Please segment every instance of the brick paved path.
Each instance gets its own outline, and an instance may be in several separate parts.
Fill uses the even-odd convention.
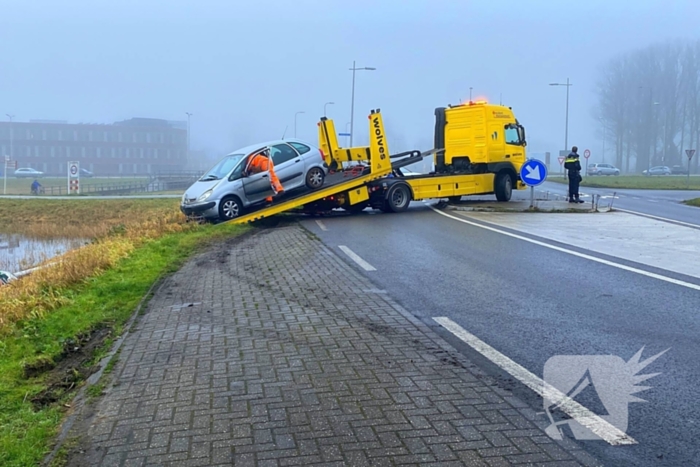
[[[71,455],[69,465],[260,465],[442,465],[496,466],[517,464],[542,465],[591,465],[595,460],[572,444],[556,444],[533,422],[534,412],[499,388],[467,360],[410,315],[301,227],[294,226],[262,231],[246,238],[227,242],[192,260],[160,288],[133,332],[126,338],[105,395],[95,404],[93,416],[79,424],[83,453]]]

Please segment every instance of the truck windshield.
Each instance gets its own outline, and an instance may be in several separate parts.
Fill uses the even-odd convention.
[[[207,181],[218,180],[228,175],[238,164],[245,156],[244,154],[232,154],[225,157],[221,160],[203,176],[200,179],[200,181]]]

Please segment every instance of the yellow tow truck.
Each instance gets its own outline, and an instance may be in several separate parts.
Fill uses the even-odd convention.
[[[373,109],[369,116],[370,144],[366,147],[341,148],[339,144],[333,121],[324,117],[319,121],[319,145],[332,172],[321,189],[287,198],[259,210],[229,221],[235,223],[249,223],[287,211],[326,212],[339,207],[352,213],[370,207],[387,212],[401,212],[407,210],[411,201],[446,198],[455,201],[463,196],[495,194],[497,201],[510,201],[512,189],[521,190],[527,188],[519,176],[521,166],[526,162],[526,148],[525,130],[515,117],[511,108],[479,101],[435,109],[435,148],[427,152],[412,151],[391,155],[386,138],[381,112]],[[432,155],[435,170],[429,174],[404,176],[400,169]]]

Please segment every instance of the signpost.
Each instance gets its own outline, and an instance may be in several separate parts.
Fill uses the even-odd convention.
[[[3,194],[6,194],[7,180],[7,171],[12,168],[16,170],[18,166],[17,161],[10,160],[10,156],[6,155],[5,154],[4,161],[4,169],[3,173],[4,181],[4,185]]]
[[[80,172],[79,167],[79,161],[68,162],[68,188],[69,194],[74,194],[72,193],[80,194],[79,177]]]
[[[560,156],[558,157],[558,161],[560,165],[560,170],[562,173],[563,175],[563,165],[566,157]]]
[[[688,189],[690,185],[690,163],[693,156],[695,152],[695,149],[686,149],[686,154],[688,158],[688,165],[687,184]]]
[[[585,172],[587,175],[588,173],[588,169],[587,171],[588,165],[588,160],[591,154],[590,150],[588,149],[587,148],[584,152],[584,158],[586,159]]]
[[[534,207],[534,187],[542,184],[546,180],[547,172],[546,165],[541,161],[534,159],[530,159],[521,167],[520,174],[522,182],[531,187],[530,208]]]

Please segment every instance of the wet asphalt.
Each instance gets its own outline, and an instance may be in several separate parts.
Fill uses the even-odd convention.
[[[641,384],[652,388],[637,394],[647,403],[630,403],[628,434],[638,441],[638,445],[613,447],[602,441],[576,441],[607,465],[626,466],[669,465],[698,465],[700,448],[700,292],[567,254],[446,218],[434,212],[423,203],[413,203],[410,211],[400,214],[384,214],[371,211],[355,216],[320,218],[323,228],[313,219],[302,220],[302,224],[411,312],[421,319],[539,412],[543,412],[542,399],[439,326],[431,318],[441,316],[448,318],[541,378],[546,360],[557,355],[616,355],[627,361],[644,346],[643,359],[670,348],[668,352],[639,373],[661,373]],[[594,391],[586,390],[576,400],[603,416],[606,411]],[[343,244],[377,269],[369,272],[361,269],[339,249]],[[672,277],[700,285],[700,279],[668,273]],[[663,274],[655,268],[634,264],[637,268]],[[586,251],[590,255],[616,260]]]

